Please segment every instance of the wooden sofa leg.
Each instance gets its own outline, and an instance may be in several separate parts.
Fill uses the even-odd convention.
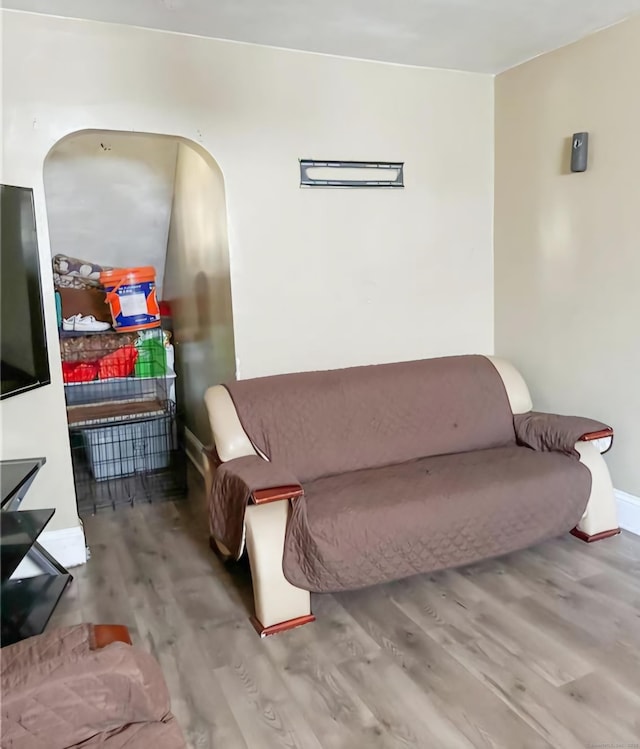
[[[122,642],[131,646],[132,644],[128,628],[123,625],[106,625],[93,625],[93,641],[94,647],[91,649],[100,649],[114,642]]]
[[[590,535],[580,530],[578,526],[570,531],[571,534],[576,537],[585,542],[590,543],[614,536],[620,534],[621,530],[618,528],[600,532],[592,535]]]
[[[594,444],[590,442],[577,442],[576,449],[580,455],[580,461],[590,470],[592,477],[592,483],[591,492],[585,512],[579,523],[570,533],[576,537],[586,542],[593,542],[614,536],[620,533],[618,525],[616,504],[611,480],[607,466],[601,454]]]
[[[282,561],[286,526],[290,505],[288,499],[261,505],[253,505],[247,508],[245,517],[246,529],[246,546],[250,563],[254,595],[255,615],[251,621],[261,637],[282,632],[316,620],[310,610],[310,592],[291,585],[285,578],[282,569]]]
[[[261,638],[283,632],[311,622],[315,621],[315,617],[312,613],[308,615],[303,616],[266,627],[254,616],[250,618],[251,623]]]

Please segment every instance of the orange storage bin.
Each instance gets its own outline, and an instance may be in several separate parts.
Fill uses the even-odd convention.
[[[155,268],[148,266],[135,268],[115,269],[100,273],[100,281],[106,289],[106,301],[110,307],[114,330],[121,332],[127,332],[157,327],[161,326],[160,312],[156,294]]]

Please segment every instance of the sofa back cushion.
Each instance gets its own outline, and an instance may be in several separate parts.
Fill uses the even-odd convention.
[[[270,459],[287,466],[302,482],[329,475],[399,463],[423,457],[497,447],[513,443],[515,439],[512,414],[502,380],[492,363],[484,356],[458,356],[408,362],[325,371],[297,373],[237,381],[227,385],[243,427],[255,447]]]

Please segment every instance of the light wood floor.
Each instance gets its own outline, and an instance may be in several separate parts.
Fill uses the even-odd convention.
[[[588,546],[570,536],[506,557],[459,570],[418,577],[354,593],[312,597],[317,623],[260,641],[248,621],[251,603],[250,577],[245,564],[226,569],[208,548],[202,490],[193,485],[189,500],[110,511],[85,520],[92,557],[87,565],[74,571],[75,579],[54,616],[51,626],[83,621],[124,623],[130,627],[135,643],[155,654],[162,666],[172,695],[173,709],[192,747],[220,749],[322,748],[327,749],[431,748],[576,749],[600,746],[640,747],[640,537],[626,534]]]

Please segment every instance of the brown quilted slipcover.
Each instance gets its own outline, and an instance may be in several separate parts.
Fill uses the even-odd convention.
[[[329,475],[393,464],[431,455],[454,453],[500,446],[514,442],[515,438],[511,411],[502,381],[491,362],[483,356],[458,356],[402,363],[283,375],[234,382],[227,385],[243,426],[252,442],[273,461],[288,468],[303,482]]]
[[[287,476],[283,483],[302,483],[305,494],[294,502],[287,528],[283,562],[284,575],[295,586],[317,592],[349,589],[470,562],[519,549],[570,530],[582,516],[591,490],[591,473],[563,447],[579,424],[518,417],[518,446],[512,414],[502,380],[490,360],[481,356],[463,356],[341,370],[293,374],[235,382],[227,386],[249,440]],[[244,511],[255,482],[240,458],[223,464],[214,482],[210,500],[213,535],[235,554],[240,552]],[[539,437],[553,432],[553,424],[561,436]],[[531,437],[531,448],[521,444]]]
[[[216,499],[210,503],[210,525],[211,535],[224,543],[227,549],[232,550],[236,557],[240,552],[243,536],[244,512],[250,496],[254,490],[274,488],[299,484],[298,479],[287,469],[272,462],[268,462],[256,455],[241,457],[221,464],[216,470],[213,482],[212,493]]]
[[[578,455],[575,445],[584,435],[611,429],[607,425],[591,419],[582,417],[558,415],[537,412],[514,415],[514,424],[518,442],[539,451],[559,451],[574,456]]]
[[[560,453],[542,453],[514,445],[506,447],[425,458],[411,462],[320,479],[305,485],[305,497],[295,501],[285,540],[283,571],[292,584],[318,593],[351,589],[463,564],[517,550],[562,533],[575,526],[584,512],[591,487],[591,473],[580,463]]]
[[[185,745],[180,730],[170,712],[169,697],[162,673],[156,661],[147,653],[120,642],[115,642],[103,648],[93,650],[91,626],[86,624],[54,630],[6,647],[0,651],[2,700],[2,749],[68,749],[88,746],[109,749],[144,749],[151,746],[155,749],[184,749]]]

